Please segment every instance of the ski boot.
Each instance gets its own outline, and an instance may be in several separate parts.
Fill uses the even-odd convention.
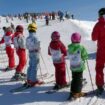
[[[15,69],[15,67],[12,68],[8,67],[4,69],[5,72],[10,71]]]
[[[25,73],[23,76],[23,73],[15,73],[15,74],[11,79],[11,81],[22,81],[26,80],[26,78]]]
[[[104,90],[105,89],[101,86],[97,86],[96,95],[98,96],[102,94]]]

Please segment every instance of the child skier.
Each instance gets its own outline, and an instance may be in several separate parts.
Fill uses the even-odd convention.
[[[55,68],[55,77],[56,83],[53,89],[57,89],[55,90],[63,88],[66,86],[67,86],[66,75],[65,61],[64,57],[68,54],[67,53],[66,49],[64,45],[60,40],[60,36],[59,32],[55,31],[54,31],[51,36],[51,40],[52,39],[49,45],[48,50],[48,54],[52,56],[53,63]]]
[[[23,70],[26,64],[26,55],[25,42],[25,38],[23,34],[23,26],[21,25],[17,25],[16,29],[16,33],[15,31],[13,40],[14,44],[14,47],[15,45],[17,56],[18,54],[19,61],[18,65],[17,65],[15,74],[12,78],[11,80],[24,80],[25,76],[23,72]]]
[[[76,98],[81,97],[85,95],[85,93],[81,92],[82,88],[83,74],[83,72],[85,68],[85,61],[88,57],[88,55],[86,49],[85,50],[84,46],[80,45],[81,39],[81,35],[78,33],[73,33],[71,37],[71,41],[72,43],[68,45],[68,56],[70,60],[70,68],[72,72],[72,76],[71,89],[70,96],[69,98],[73,97]]]
[[[4,70],[7,71],[15,69],[15,61],[14,54],[14,50],[13,39],[12,41],[13,36],[11,27],[6,27],[8,28],[4,27],[3,26],[4,34],[4,35],[1,41],[0,40],[0,44],[5,43],[6,47],[6,51],[8,58],[9,63],[7,68]]]
[[[29,35],[26,39],[26,46],[29,52],[29,66],[27,72],[27,80],[25,84],[24,85],[24,86],[29,87],[31,87],[42,84],[43,82],[38,80],[37,77],[37,72],[39,64],[39,58],[40,46],[40,42],[36,34],[37,27],[36,23],[31,23],[31,25],[30,23],[28,27]]]

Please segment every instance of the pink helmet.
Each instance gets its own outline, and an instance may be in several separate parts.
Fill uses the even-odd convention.
[[[81,35],[78,33],[73,33],[71,37],[72,44],[73,43],[80,43],[81,39]]]
[[[60,38],[60,33],[56,31],[54,31],[51,36],[51,39],[55,41],[59,40]]]

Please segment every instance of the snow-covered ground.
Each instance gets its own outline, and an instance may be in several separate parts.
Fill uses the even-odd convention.
[[[96,43],[91,41],[91,34],[93,27],[94,26],[96,22],[87,21],[73,20],[69,19],[71,20],[67,20],[60,22],[57,20],[51,21],[49,26],[46,26],[44,20],[38,20],[36,21],[38,26],[37,34],[39,37],[41,41],[40,67],[42,68],[38,70],[38,77],[49,83],[44,85],[26,90],[22,92],[16,93],[11,93],[10,90],[19,86],[23,83],[21,82],[11,82],[9,81],[12,76],[13,76],[15,71],[4,72],[0,72],[0,105],[88,105],[88,102],[90,101],[91,97],[85,97],[81,98],[78,100],[70,102],[66,102],[67,97],[68,98],[70,91],[70,87],[68,88],[63,89],[56,93],[52,94],[47,94],[44,92],[52,88],[54,85],[54,75],[52,77],[48,78],[50,75],[54,74],[54,67],[53,66],[51,57],[48,56],[48,47],[49,43],[51,40],[51,33],[54,31],[59,31],[61,35],[61,39],[64,43],[67,46],[70,42],[71,44],[70,37],[73,32],[78,32],[80,33],[82,37],[82,41],[81,42],[86,48],[89,54],[93,58],[89,58],[88,63],[89,69],[92,77],[92,81],[94,86],[94,88],[96,88],[95,81],[95,57],[96,47]],[[4,47],[4,45],[0,45],[0,68],[8,66],[7,65],[7,60],[8,60],[4,50],[2,50]],[[85,77],[88,82],[87,84],[83,89],[83,91],[88,92],[88,91],[92,91],[92,85],[91,83],[89,74],[88,67],[87,68],[84,72],[84,79]],[[21,24],[25,27],[24,32],[24,33],[27,38],[28,33],[27,28],[28,24],[24,21],[26,20],[21,20],[21,21],[15,18],[13,22],[15,26],[19,24]],[[2,27],[5,26],[9,26],[11,22],[10,20],[9,23],[6,23],[5,18],[1,17],[0,30],[0,36],[1,38],[3,34]],[[71,73],[69,67],[69,61],[66,61],[67,65],[67,76],[68,83],[71,79]],[[100,98],[95,105],[104,105],[105,101],[105,96],[102,97],[104,98]],[[43,74],[48,73],[48,77],[44,78],[40,78],[41,72]],[[25,68],[24,69],[26,73],[27,71],[28,62]],[[18,59],[16,55],[16,63],[18,63]],[[28,59],[28,52],[27,54],[27,61]],[[95,98],[95,96],[93,100],[94,102]],[[89,105],[92,105],[91,102]],[[53,81],[53,82],[49,82],[52,81]]]

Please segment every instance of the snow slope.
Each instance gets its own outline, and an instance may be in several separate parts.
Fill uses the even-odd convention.
[[[86,104],[90,101],[91,97],[83,98],[80,99],[72,102],[66,102],[67,97],[68,98],[70,90],[70,88],[67,88],[63,89],[56,93],[52,94],[47,94],[44,92],[52,88],[54,85],[54,75],[52,77],[48,78],[49,77],[44,78],[40,78],[41,73],[42,73],[43,74],[48,73],[48,76],[52,74],[54,74],[54,67],[53,66],[51,57],[48,56],[47,52],[49,43],[51,39],[50,38],[52,32],[56,30],[57,31],[59,31],[61,35],[61,39],[67,47],[67,45],[72,42],[70,42],[70,35],[74,32],[79,32],[82,36],[82,41],[81,43],[86,47],[89,54],[92,58],[89,58],[88,62],[89,64],[89,69],[91,73],[92,79],[93,85],[94,83],[94,88],[96,88],[95,83],[95,57],[96,47],[96,43],[91,41],[91,35],[92,29],[95,23],[96,22],[86,21],[73,20],[69,19],[71,20],[65,20],[64,22],[60,22],[57,20],[51,21],[49,26],[45,26],[44,20],[38,20],[36,21],[38,25],[37,35],[38,35],[41,41],[41,50],[40,63],[41,71],[40,73],[40,68],[38,71],[38,77],[49,83],[38,87],[29,89],[22,92],[16,93],[10,93],[10,90],[19,86],[22,86],[20,85],[24,82],[10,82],[9,79],[13,76],[15,71],[14,70],[9,72],[0,72],[0,104],[3,105],[88,105]],[[2,50],[4,47],[4,45],[0,45],[0,68],[8,66],[7,65],[7,60],[8,60],[4,50]],[[86,78],[88,82],[86,86],[83,89],[83,91],[89,92],[87,91],[92,91],[92,87],[88,70],[88,67],[84,72],[84,78]],[[22,24],[25,28],[25,29],[24,33],[26,37],[28,34],[27,28],[28,24],[24,21],[26,20],[21,20],[21,21],[15,18],[13,22],[15,25],[16,26],[18,24]],[[67,61],[67,76],[68,83],[71,79],[71,74],[69,68],[69,61]],[[8,24],[5,22],[5,18],[2,17],[0,26],[1,28],[4,26],[9,26],[11,22],[11,19]],[[95,105],[104,105],[105,99],[104,101],[105,96],[102,96],[104,97],[99,99],[97,104]],[[3,33],[2,29],[0,29],[0,37],[2,37]],[[27,71],[28,62],[25,68],[24,69],[26,73]],[[16,63],[18,63],[18,59],[16,55]],[[28,52],[27,54],[27,61],[28,59]],[[53,82],[49,82],[52,81],[53,81]]]

